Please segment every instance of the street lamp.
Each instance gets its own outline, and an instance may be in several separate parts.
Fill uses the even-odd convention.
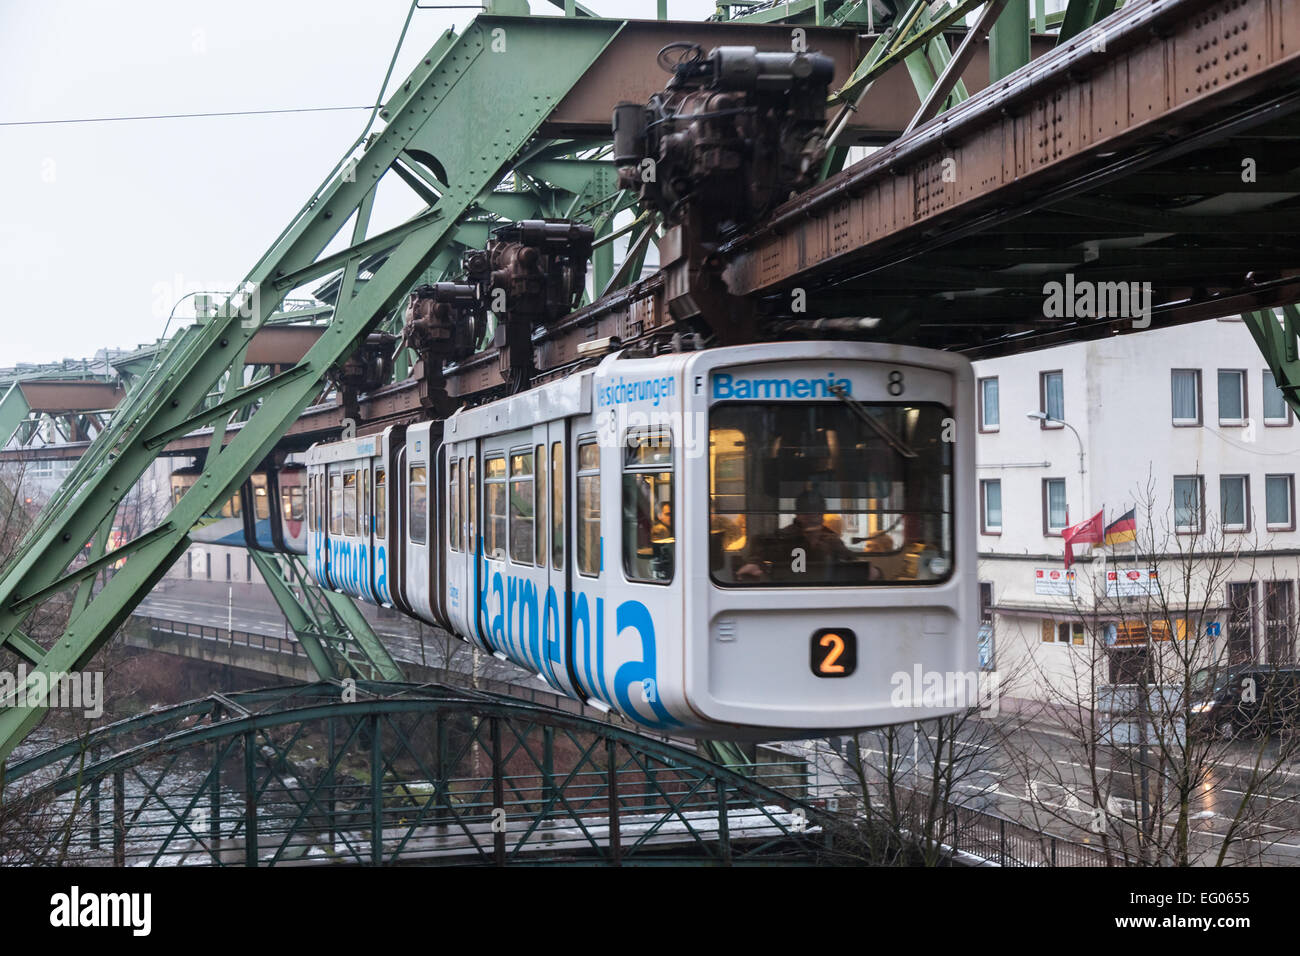
[[[1079,468],[1082,502],[1083,517],[1086,517],[1087,509],[1086,486],[1084,482],[1085,468],[1085,453],[1082,440],[1077,430],[1070,424],[1043,411],[1033,411],[1025,413],[1027,418],[1035,420],[1063,425],[1071,430],[1074,435],[1079,446]]]

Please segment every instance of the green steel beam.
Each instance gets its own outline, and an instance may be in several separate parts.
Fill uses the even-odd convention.
[[[297,555],[276,556],[250,549],[249,554],[320,678],[328,680],[351,676],[362,679],[394,681],[404,679],[400,668],[392,659],[364,617],[347,596],[315,587]],[[291,587],[286,581],[286,570],[295,583]],[[303,597],[299,600],[295,587]]]
[[[19,426],[27,417],[30,412],[30,407],[18,382],[13,382],[0,398],[0,448],[5,447],[16,432]]]
[[[1113,12],[1117,5],[1116,0],[1070,0],[1062,20],[1057,41],[1058,45],[1066,42]]]
[[[1242,318],[1256,342],[1288,404],[1296,415],[1300,416],[1300,310],[1297,305],[1282,306],[1280,319],[1273,310],[1267,310],[1243,313]]]
[[[918,91],[922,100],[920,108],[903,132],[904,136],[942,111],[966,99],[968,95],[961,76],[973,55],[976,44],[982,42],[1009,0],[989,0],[975,25],[970,28],[954,53],[949,56],[946,44],[939,42],[930,44],[927,51],[938,75],[925,91],[918,83]],[[914,83],[917,76],[913,73]]]
[[[1009,0],[990,33],[989,60],[990,82],[994,84],[1030,62],[1030,15],[1029,0]]]
[[[0,639],[9,640],[29,614],[28,597],[70,580],[63,575],[109,511],[116,507],[157,455],[145,441],[187,422],[291,289],[283,283],[287,275],[311,276],[324,251],[404,151],[435,156],[450,183],[434,207],[407,228],[392,231],[386,260],[350,300],[340,300],[324,333],[298,364],[304,370],[277,383],[226,447],[214,443],[198,480],[154,532],[131,543],[127,562],[66,626],[36,667],[29,689],[34,691],[52,674],[82,668],[188,545],[188,532],[203,514],[233,494],[315,396],[328,370],[346,357],[378,322],[390,315],[437,254],[468,207],[495,186],[550,112],[578,81],[623,26],[620,20],[477,17],[461,36],[445,34],[379,113],[387,125],[344,159],[252,269],[241,288],[214,317],[184,329],[169,342],[155,369],[135,384],[42,515],[15,562],[0,579]],[[45,704],[0,711],[0,761],[44,715]],[[371,246],[363,238],[350,259],[331,258],[341,269]]]

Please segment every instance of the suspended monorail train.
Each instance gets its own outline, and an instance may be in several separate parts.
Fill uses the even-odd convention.
[[[307,562],[317,583],[448,629],[478,648],[528,669],[556,690],[660,731],[737,739],[801,737],[953,714],[973,701],[915,692],[922,675],[975,675],[977,610],[973,380],[970,362],[955,354],[894,345],[822,341],[760,344],[644,356],[622,351],[559,380],[448,416],[438,439],[435,422],[389,428],[380,434],[313,446],[307,453]]]
[[[300,462],[290,461],[275,468],[265,467],[258,468],[217,511],[200,519],[190,533],[191,540],[203,543],[245,547],[266,552],[307,554],[306,503],[306,467]],[[203,470],[197,467],[181,467],[171,473],[171,490],[174,506],[197,481]]]

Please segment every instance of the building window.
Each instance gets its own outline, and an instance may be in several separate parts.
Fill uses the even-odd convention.
[[[1291,422],[1291,410],[1282,391],[1277,385],[1272,371],[1265,369],[1263,373],[1263,417],[1265,426],[1289,426]]]
[[[1248,476],[1240,475],[1229,475],[1220,477],[1221,521],[1223,531],[1244,532],[1249,529],[1249,485]]]
[[[981,500],[981,531],[985,534],[1000,534],[1002,529],[1002,513],[1001,484],[1000,480],[984,480],[980,482]]]
[[[999,382],[997,377],[979,379],[980,408],[979,431],[984,432],[995,432],[999,430],[1000,424],[999,393]]]
[[[1253,662],[1255,655],[1254,649],[1256,588],[1253,582],[1233,583],[1228,585],[1229,618],[1227,632],[1229,665]]]
[[[1041,643],[1081,646],[1085,645],[1085,630],[1082,622],[1071,621],[1057,622],[1051,619],[1043,619],[1041,629]]]
[[[578,446],[577,493],[576,562],[580,574],[598,576],[601,567],[599,447],[593,440]]]
[[[1061,478],[1043,479],[1042,487],[1043,529],[1045,535],[1059,535],[1068,522],[1065,479]]]
[[[1247,400],[1245,388],[1245,372],[1241,370],[1218,370],[1218,416],[1220,425],[1243,425],[1247,416]]]
[[[1200,533],[1204,531],[1203,476],[1175,476],[1174,481],[1174,510],[1176,533]]]
[[[1266,485],[1266,522],[1269,530],[1294,530],[1294,475],[1267,475],[1265,479]]]
[[[993,587],[992,582],[980,582],[979,587],[980,611],[980,621],[978,635],[978,649],[979,665],[981,670],[993,670],[996,665],[994,634]]]
[[[1201,374],[1199,369],[1172,369],[1171,374],[1172,419],[1174,426],[1197,426],[1202,424],[1201,411]]]
[[[1290,665],[1294,663],[1294,590],[1292,581],[1270,581],[1264,583],[1265,633],[1269,665]]]
[[[1058,428],[1063,427],[1059,421],[1064,419],[1063,371],[1058,370],[1040,373],[1040,410],[1046,413],[1048,417],[1058,421],[1050,422],[1040,419],[1040,428]]]

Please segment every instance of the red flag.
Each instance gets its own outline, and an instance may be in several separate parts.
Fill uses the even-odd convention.
[[[1064,564],[1067,569],[1071,566],[1073,558],[1072,552],[1074,544],[1097,544],[1103,542],[1103,530],[1104,526],[1103,509],[1091,518],[1077,525],[1064,528],[1062,534],[1065,547],[1064,554]]]

